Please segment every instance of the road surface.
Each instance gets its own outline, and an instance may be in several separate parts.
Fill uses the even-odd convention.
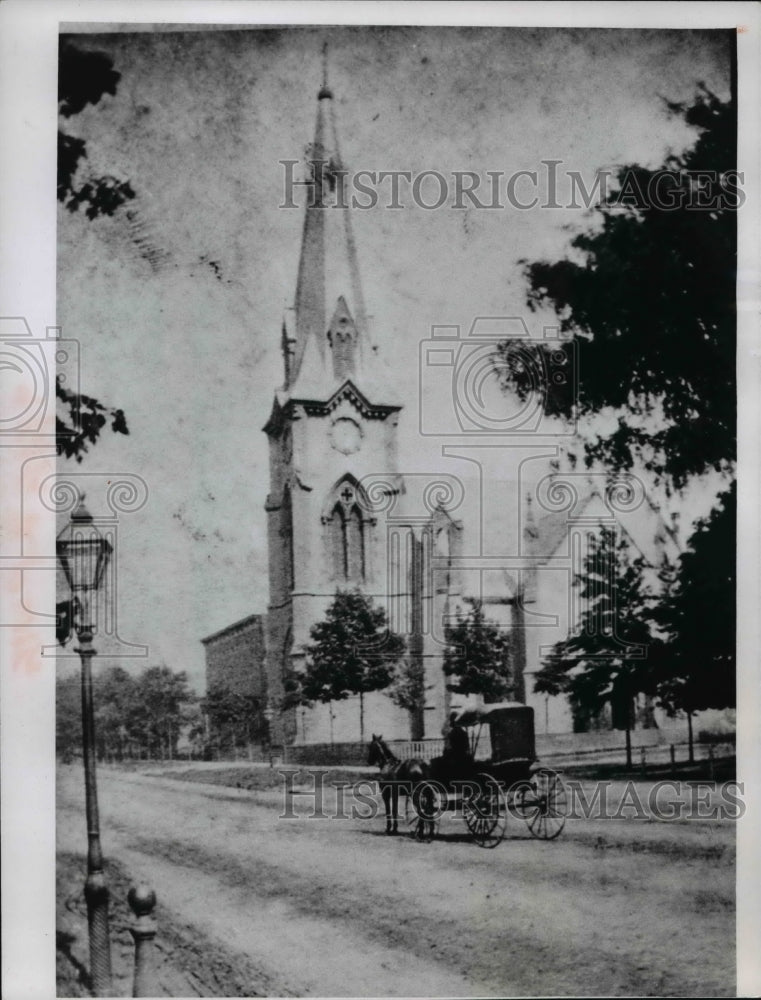
[[[680,824],[570,820],[559,840],[547,843],[528,838],[525,826],[511,819],[507,838],[494,850],[481,850],[463,835],[464,824],[444,818],[440,839],[430,845],[384,835],[382,819],[281,819],[283,795],[278,792],[250,792],[103,768],[98,772],[103,851],[154,888],[173,921],[188,927],[202,948],[219,946],[261,972],[261,994],[308,996],[430,996],[633,995],[734,996],[734,831],[730,822]],[[60,768],[58,784],[58,845],[61,852],[82,851],[86,842],[81,769],[74,765]],[[310,800],[295,800],[294,811],[306,810]]]

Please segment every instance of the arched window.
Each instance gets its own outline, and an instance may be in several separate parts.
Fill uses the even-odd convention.
[[[334,506],[330,522],[330,536],[333,571],[336,578],[340,580],[348,579],[348,554],[346,520],[342,505],[338,503]]]
[[[337,499],[325,521],[328,534],[327,539],[333,574],[338,582],[362,582],[366,575],[366,542],[365,533],[367,525],[360,508],[354,501],[354,490],[344,482],[336,489]]]
[[[364,580],[365,574],[365,561],[363,523],[361,513],[355,504],[351,509],[346,524],[346,539],[347,559],[348,579],[355,580]]]

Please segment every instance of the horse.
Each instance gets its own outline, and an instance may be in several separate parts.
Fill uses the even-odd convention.
[[[381,735],[372,734],[372,740],[369,746],[368,765],[380,767],[379,786],[385,807],[386,823],[386,835],[398,835],[398,807],[400,790],[408,795],[412,795],[416,786],[430,777],[430,767],[427,761],[417,758],[402,761],[392,753]],[[420,839],[424,838],[423,821],[421,820],[416,832]]]

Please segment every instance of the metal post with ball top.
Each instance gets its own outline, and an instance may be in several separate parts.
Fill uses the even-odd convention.
[[[100,836],[97,790],[92,675],[92,658],[96,653],[92,641],[94,636],[92,597],[96,597],[112,551],[111,543],[101,535],[84,503],[81,495],[69,522],[57,538],[57,555],[73,595],[77,600],[78,613],[75,628],[79,644],[76,650],[81,660],[82,723],[88,845],[85,893],[88,916],[91,979],[94,994],[101,997],[112,996],[112,980],[108,912],[109,894],[104,871]]]

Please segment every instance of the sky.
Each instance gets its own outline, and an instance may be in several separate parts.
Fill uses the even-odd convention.
[[[148,486],[147,504],[119,521],[118,612],[121,638],[149,646],[149,659],[124,662],[133,669],[160,662],[187,672],[198,691],[203,690],[203,637],[253,612],[267,610],[265,507],[268,450],[262,429],[281,379],[280,332],[283,310],[293,304],[303,211],[283,209],[283,160],[300,159],[312,137],[325,40],[343,158],[351,170],[519,171],[541,169],[542,160],[557,159],[591,183],[596,169],[634,162],[654,167],[692,142],[691,130],[666,112],[664,100],[689,101],[699,80],[725,100],[729,95],[726,35],[701,31],[461,28],[294,28],[141,32],[79,35],[77,46],[109,53],[121,77],[116,93],[62,123],[65,130],[86,140],[92,171],[130,180],[137,197],[112,217],[92,221],[58,208],[58,325],[81,345],[81,390],[125,411],[131,435],[106,434],[80,465],[62,462],[62,473],[138,474]],[[562,258],[574,233],[593,222],[582,209],[424,210],[409,203],[400,212],[382,208],[352,213],[362,281],[375,342],[391,367],[405,406],[400,424],[400,471],[433,470],[458,473],[457,461],[442,456],[443,438],[420,435],[420,402],[442,415],[451,401],[419,363],[420,350],[435,325],[458,325],[466,331],[477,316],[521,316],[536,336],[553,317],[529,314],[521,260]],[[104,499],[92,490],[87,501],[96,514]]]

